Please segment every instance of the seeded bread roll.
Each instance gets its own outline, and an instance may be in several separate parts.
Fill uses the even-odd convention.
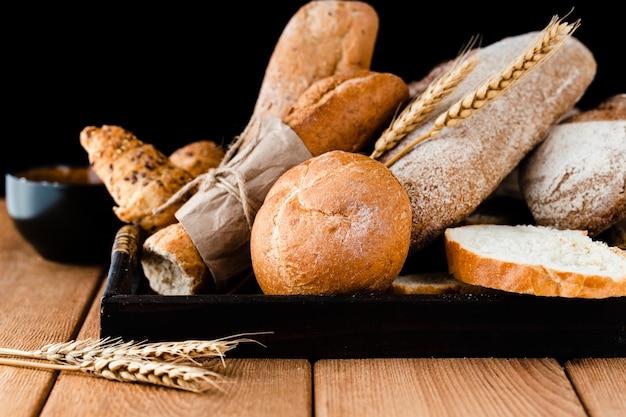
[[[213,142],[208,140],[200,140],[188,144],[174,151],[169,157],[170,161],[175,165],[186,170],[194,177],[207,172],[211,168],[219,166],[225,154],[224,149],[220,146]]]
[[[391,121],[393,117],[409,98],[408,85],[399,77],[390,73],[382,73],[365,70],[358,70],[330,76],[316,81],[303,93],[290,110],[284,120],[298,135],[312,154],[316,156],[331,150],[341,150],[351,152],[361,151],[371,144]]]
[[[306,161],[285,172],[272,186],[253,223],[250,242],[253,271],[264,294],[354,294],[386,291],[400,272],[408,252],[411,220],[408,196],[396,178],[380,163],[364,155],[341,151],[331,151]]]
[[[374,8],[365,2],[353,1],[317,0],[305,4],[294,14],[285,27],[268,62],[255,107],[252,115],[273,115],[283,120],[290,108],[311,84],[320,79],[334,74],[357,69],[370,69],[379,26],[378,16]]]
[[[617,107],[590,110],[571,118],[567,122],[554,126],[543,141],[519,166],[520,189],[536,223],[561,229],[577,229],[586,230],[593,238],[626,217],[626,111],[625,95],[623,95],[621,116]]]
[[[436,136],[421,143],[389,167],[407,190],[412,203],[413,221],[411,243],[411,253],[417,252],[443,233],[446,227],[456,224],[468,216],[492,193],[520,162],[545,136],[551,127],[567,113],[583,95],[596,73],[596,63],[592,53],[576,38],[570,36],[552,56],[470,117],[453,127],[446,127]],[[534,44],[539,34],[534,32],[508,38],[476,50],[473,54],[478,63],[453,91],[441,101],[443,111],[473,91],[489,77],[495,75]],[[381,156],[380,162],[389,161],[408,144],[428,131],[441,112],[435,112],[432,119],[426,121],[400,141],[395,148]]]
[[[119,126],[103,125],[102,127],[90,126],[84,128],[80,134],[80,143],[87,152],[90,163],[94,172],[103,182],[117,205],[113,209],[118,218],[124,222],[136,224],[150,233],[177,221],[174,214],[184,201],[172,205],[168,208],[157,213],[152,212],[162,205],[181,188],[193,178],[189,172],[173,164],[168,157],[151,145],[143,142],[131,132]]]
[[[626,252],[616,247],[611,247],[603,242],[592,240],[583,230],[561,230],[549,227],[529,225],[470,225],[445,229],[445,247],[450,273],[460,280],[467,283],[505,291],[542,296],[586,298],[601,298],[626,296]]]
[[[212,284],[212,279],[209,271],[195,247],[191,239],[180,223],[175,223],[157,231],[145,239],[141,256],[141,262],[144,274],[151,288],[156,292],[163,295],[192,295],[210,291]]]

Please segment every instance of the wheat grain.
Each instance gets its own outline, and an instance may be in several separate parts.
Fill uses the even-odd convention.
[[[500,72],[490,77],[482,84],[474,90],[467,94],[438,117],[431,128],[424,134],[415,139],[392,158],[384,163],[386,167],[390,167],[402,157],[420,143],[435,136],[445,127],[457,126],[498,97],[505,91],[546,61],[561,46],[580,24],[580,19],[571,24],[565,23],[555,15],[548,25],[539,35],[534,43],[515,59],[510,65]]]
[[[474,58],[468,57],[468,53],[473,45],[473,41],[467,48],[455,61],[448,69],[430,84],[421,94],[411,101],[383,132],[379,138],[375,141],[374,150],[370,157],[377,160],[385,152],[394,148],[399,142],[403,138],[413,130],[438,108],[444,98],[450,94],[475,66],[477,62]]]
[[[118,381],[149,383],[174,388],[197,392],[203,392],[213,387],[218,388],[216,382],[220,375],[206,368],[206,363],[202,364],[198,361],[204,359],[219,358],[224,366],[225,353],[244,342],[260,343],[244,336],[263,334],[272,332],[259,332],[257,333],[245,333],[212,340],[193,340],[166,342],[125,342],[118,338],[90,339],[45,345],[38,350],[30,351],[0,348],[0,355],[41,360],[31,361],[22,359],[0,358],[0,364],[45,369],[87,372],[95,376]]]

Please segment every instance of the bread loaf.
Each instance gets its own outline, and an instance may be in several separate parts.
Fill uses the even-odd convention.
[[[273,115],[283,120],[290,108],[311,84],[320,79],[339,73],[356,69],[370,69],[379,26],[378,16],[374,8],[365,2],[357,1],[316,0],[303,5],[289,20],[276,44],[267,66],[255,106],[252,115]]]
[[[161,152],[152,145],[141,141],[131,132],[119,126],[103,125],[102,127],[90,126],[84,128],[80,134],[80,143],[87,152],[89,161],[94,172],[103,182],[117,205],[113,209],[118,218],[124,222],[136,224],[150,233],[177,221],[174,215],[177,209],[185,202],[182,200],[161,211],[153,212],[193,178],[189,172],[175,165]]]
[[[390,169],[406,189],[411,199],[413,220],[411,242],[411,253],[418,251],[442,233],[446,228],[459,222],[475,210],[534,147],[544,138],[550,127],[572,108],[585,92],[596,74],[596,63],[591,52],[576,38],[570,36],[550,58],[531,71],[494,100],[454,127],[446,127],[436,136],[418,145],[392,165]],[[538,33],[532,32],[502,40],[475,51],[473,55],[478,63],[453,91],[442,100],[441,107],[446,109],[474,90],[489,77],[497,74],[537,40]],[[429,130],[441,112],[435,112],[432,117],[401,140],[396,147],[381,156],[381,162],[389,161],[409,143]]]
[[[560,124],[553,127],[543,142],[520,164],[519,171],[520,189],[536,223],[561,229],[577,229],[586,230],[592,236],[596,236],[626,217],[626,120],[618,120],[575,122]]]
[[[141,263],[144,274],[151,288],[160,295],[192,295],[210,291],[213,283],[210,273],[196,249],[190,237],[180,223],[174,223],[157,231],[144,240],[141,256]]]
[[[409,201],[406,192],[391,172],[380,163],[364,155],[342,151],[330,151],[301,163],[286,172],[275,182],[258,212],[252,227],[250,245],[253,271],[264,294],[353,294],[386,291],[401,270],[408,252],[411,222]]]
[[[200,140],[188,144],[172,152],[169,157],[170,161],[175,165],[188,171],[194,178],[201,174],[205,173],[211,168],[215,168],[219,166],[225,154],[224,149],[213,141],[205,140]]]
[[[374,140],[390,122],[399,109],[405,104],[409,97],[408,86],[400,77],[390,73],[382,73],[365,70],[358,70],[333,75],[314,82],[296,101],[285,117],[284,122],[292,128],[302,140],[314,157],[331,150],[341,150],[351,152],[363,151]]]
[[[616,247],[611,247],[603,242],[593,240],[582,230],[561,230],[549,227],[530,225],[471,225],[445,229],[445,247],[449,270],[457,279],[470,284],[517,293],[557,297],[596,298],[626,296],[626,252]]]

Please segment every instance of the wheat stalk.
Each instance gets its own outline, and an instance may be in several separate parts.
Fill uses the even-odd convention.
[[[376,140],[373,151],[369,158],[378,159],[385,152],[394,148],[402,138],[412,131],[431,114],[438,108],[444,98],[449,95],[476,65],[477,60],[467,56],[473,44],[473,40],[462,54],[458,57],[448,70],[443,73],[426,88],[421,94],[411,101],[383,132],[380,137]]]
[[[580,24],[580,19],[571,24],[565,23],[555,15],[548,25],[539,35],[536,41],[520,55],[514,59],[512,63],[502,71],[490,77],[476,89],[467,94],[438,117],[431,128],[424,134],[415,139],[392,158],[385,163],[386,168],[391,166],[421,142],[435,136],[445,127],[452,127],[458,125],[484,107],[552,56]]]
[[[44,345],[39,350],[28,351],[0,348],[0,355],[41,360],[31,361],[22,359],[0,358],[0,365],[31,367],[35,368],[86,372],[96,376],[118,381],[147,383],[201,393],[215,386],[219,374],[207,369],[199,363],[200,359],[219,358],[224,366],[225,353],[243,342],[259,342],[243,336],[263,333],[250,333],[230,336],[213,340],[192,340],[169,342],[125,342],[120,339],[89,339]]]

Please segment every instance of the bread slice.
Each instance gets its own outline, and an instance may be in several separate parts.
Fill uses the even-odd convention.
[[[485,287],[468,284],[455,278],[454,276],[445,272],[423,272],[398,276],[392,283],[388,293],[394,294],[431,295],[454,294],[476,294],[487,293],[495,291]]]
[[[583,230],[559,230],[551,227],[531,225],[498,225],[483,224],[447,228],[444,233],[444,242],[449,272],[463,282],[511,292],[544,296],[583,298],[603,298],[619,296],[626,296],[626,251],[591,238]]]

